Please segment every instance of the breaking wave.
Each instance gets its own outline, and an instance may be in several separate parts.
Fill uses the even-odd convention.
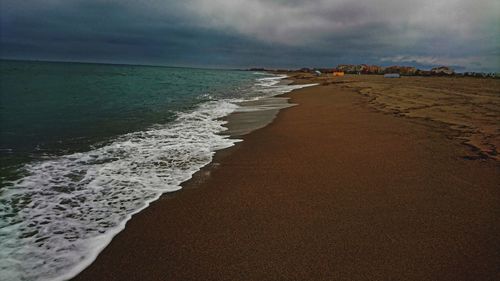
[[[211,161],[215,151],[229,147],[240,141],[220,134],[225,128],[221,118],[238,109],[233,100],[211,100],[200,105],[194,111],[180,112],[176,121],[163,125],[157,125],[146,130],[122,135],[102,147],[86,152],[48,158],[28,164],[24,168],[25,176],[8,184],[0,195],[0,270],[3,280],[65,280],[74,276],[90,264],[118,232],[122,231],[131,216],[145,208],[164,193],[179,190],[181,183],[191,178],[194,173]],[[266,96],[280,94],[309,85],[293,86],[277,85],[282,76],[257,79],[256,88],[257,96]]]

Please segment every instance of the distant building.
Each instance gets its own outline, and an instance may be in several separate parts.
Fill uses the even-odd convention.
[[[416,73],[416,75],[423,76],[430,76],[433,74],[429,71],[425,70],[420,70],[418,69]]]
[[[417,73],[417,69],[415,67],[405,66],[391,66],[386,68],[385,67],[384,73],[397,73],[401,75],[411,76],[416,74]]]
[[[342,71],[334,71],[333,74],[334,77],[341,77],[345,75],[346,74]]]
[[[416,74],[417,73],[417,69],[415,67],[403,66],[401,68],[400,66],[399,73],[402,75],[411,76]]]
[[[378,74],[382,73],[383,70],[382,67],[375,65],[367,65],[363,71],[362,73],[365,74]]]
[[[454,74],[454,70],[452,68],[444,66],[439,66],[441,67],[436,67],[431,69],[431,74],[434,75],[452,75]]]
[[[336,69],[337,71],[346,73],[351,74],[356,74],[357,72],[357,66],[355,65],[351,65],[339,64]]]
[[[358,64],[360,65],[346,64],[340,64],[332,71],[341,72],[348,74],[398,74],[401,76],[413,76],[417,75],[422,76],[456,76],[486,78],[499,78],[499,74],[497,73],[470,72],[460,73],[455,73],[452,67],[445,66],[441,66],[433,68],[430,70],[420,70],[415,67],[411,66],[401,66],[395,65],[387,67],[384,67],[376,65]]]
[[[400,74],[398,73],[386,73],[385,75],[384,73],[384,78],[400,78]]]

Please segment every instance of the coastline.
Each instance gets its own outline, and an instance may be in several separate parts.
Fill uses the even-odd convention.
[[[181,192],[164,195],[130,220],[125,230],[118,234],[92,265],[83,271],[75,280],[230,280],[323,279],[385,280],[395,278],[410,280],[426,279],[460,280],[469,277],[491,277],[500,258],[493,251],[500,244],[495,236],[494,211],[498,209],[498,190],[494,189],[498,167],[494,160],[470,161],[459,157],[467,148],[450,141],[440,133],[405,119],[380,113],[366,107],[361,95],[339,84],[330,84],[297,90],[285,95],[297,106],[284,109],[270,125],[242,137],[245,141],[217,152],[212,162],[184,184]]]

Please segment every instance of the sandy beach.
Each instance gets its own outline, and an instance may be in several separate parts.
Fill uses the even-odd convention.
[[[283,109],[271,124],[241,137],[245,141],[217,153],[213,162],[184,184],[181,191],[165,195],[129,221],[125,230],[118,234],[92,265],[73,280],[499,280],[500,248],[500,190],[498,153],[499,127],[499,79],[477,79],[405,77],[399,80],[385,80],[380,76],[349,76],[342,78],[314,78],[301,74],[294,77],[296,83],[320,83],[321,85],[294,91],[286,95],[295,106]]]

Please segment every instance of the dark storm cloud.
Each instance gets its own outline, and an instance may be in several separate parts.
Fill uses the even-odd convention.
[[[158,14],[153,14],[154,8],[149,14],[143,7],[137,8],[126,2],[121,3],[108,1],[24,1],[22,5],[15,2],[7,2],[2,8],[2,55],[41,57],[82,60],[106,60],[112,62],[127,61],[132,60],[137,62],[169,55],[168,49],[175,51],[180,48],[179,44],[189,44],[201,31],[181,27],[175,24],[175,15],[163,18]]]
[[[316,66],[330,66],[337,63],[380,63],[384,64],[405,63],[428,66],[439,64],[457,65],[471,69],[498,70],[499,28],[499,2],[495,0],[392,1],[388,0],[361,1],[333,0],[288,1],[198,0],[173,1],[91,0],[84,1],[68,0],[27,0],[23,1],[2,0],[1,22],[2,57],[40,59],[53,59],[208,66],[228,66],[241,67],[262,65],[279,67]]]

